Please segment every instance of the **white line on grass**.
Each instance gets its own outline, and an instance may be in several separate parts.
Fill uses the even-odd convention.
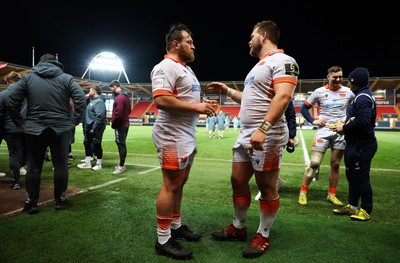
[[[144,171],[137,173],[140,174],[144,174],[160,169],[160,167],[159,166],[149,165],[135,164],[131,163],[127,163],[124,165],[133,166],[145,167],[149,167],[152,169],[148,169]]]
[[[310,162],[310,161],[307,148],[304,140],[303,134],[302,133],[300,128],[299,131],[299,132],[302,145],[304,159],[305,161],[305,165],[307,166]]]
[[[126,178],[121,178],[114,180],[98,185],[87,188],[89,190],[93,190],[107,186],[126,180],[128,178],[124,177]]]

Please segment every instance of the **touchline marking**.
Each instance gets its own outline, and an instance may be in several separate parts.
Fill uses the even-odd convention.
[[[93,190],[107,186],[126,180],[128,178],[120,178],[115,180],[109,181],[109,182],[94,186],[87,188],[89,190]]]
[[[306,146],[305,143],[303,135],[301,129],[299,131],[303,150],[303,154],[305,162],[305,165],[308,166],[310,162],[308,151]]]
[[[149,165],[135,164],[131,163],[127,163],[124,165],[133,166],[145,167],[149,167],[152,169],[148,169],[138,173],[139,174],[144,174],[160,169],[160,167],[159,166]]]
[[[159,167],[153,167],[155,168],[145,170],[145,171],[140,172],[137,174],[145,174],[153,171],[158,170],[161,168]]]

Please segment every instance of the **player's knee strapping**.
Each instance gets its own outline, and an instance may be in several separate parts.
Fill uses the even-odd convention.
[[[323,159],[325,153],[319,152],[313,152],[311,158],[310,163],[306,168],[306,175],[309,177],[313,178]]]

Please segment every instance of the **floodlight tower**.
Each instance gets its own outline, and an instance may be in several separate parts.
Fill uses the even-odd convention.
[[[90,64],[82,76],[83,79],[84,77],[88,71],[93,70],[103,72],[107,71],[110,72],[119,72],[118,79],[119,80],[122,73],[123,73],[126,79],[127,83],[130,83],[122,62],[120,58],[115,54],[111,52],[102,52],[98,54],[92,59],[92,60]]]

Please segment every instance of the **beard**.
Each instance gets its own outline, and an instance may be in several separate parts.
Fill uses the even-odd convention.
[[[185,49],[181,48],[180,48],[178,52],[179,58],[182,62],[186,63],[189,62],[193,62],[195,58],[194,52],[192,50],[186,51]]]
[[[253,42],[250,48],[250,55],[254,57],[259,57],[259,55],[261,51],[262,47],[261,43],[257,40],[258,41],[253,41],[254,43]]]

